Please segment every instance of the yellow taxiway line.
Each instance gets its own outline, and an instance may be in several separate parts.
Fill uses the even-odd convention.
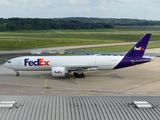
[[[43,97],[45,94],[45,92],[47,84],[48,79],[46,79],[45,85],[43,93]]]
[[[77,77],[77,81],[79,85],[79,87],[82,95],[83,97],[83,94],[80,83],[79,82],[79,81]]]

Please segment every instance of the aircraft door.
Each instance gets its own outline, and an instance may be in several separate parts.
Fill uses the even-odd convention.
[[[21,66],[21,60],[18,60],[18,66]]]
[[[21,67],[21,60],[18,60],[17,63],[18,68],[20,69]]]

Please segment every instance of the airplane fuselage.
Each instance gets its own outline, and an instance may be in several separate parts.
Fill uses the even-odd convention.
[[[97,69],[103,70],[114,69],[118,64],[124,57],[125,56],[26,56],[24,57],[20,57],[12,59],[9,61],[13,64],[7,63],[5,63],[5,66],[16,71],[35,71],[48,70],[50,71],[53,66],[61,66],[68,67],[72,66],[74,69],[74,66],[90,66],[97,67]]]

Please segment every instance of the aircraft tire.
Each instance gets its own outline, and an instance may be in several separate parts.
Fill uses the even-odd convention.
[[[81,78],[85,78],[85,76],[82,72],[81,77]]]
[[[76,76],[76,72],[74,72],[73,75]]]
[[[82,72],[82,74],[79,74],[75,72],[74,73],[75,78],[85,78],[85,76]]]
[[[85,78],[85,75],[83,75],[82,78]]]
[[[17,77],[19,77],[19,74],[16,74]]]
[[[78,78],[79,76],[79,74],[75,72],[74,73],[75,78]]]

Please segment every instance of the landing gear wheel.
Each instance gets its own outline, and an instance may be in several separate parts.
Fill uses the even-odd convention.
[[[77,72],[75,75],[75,78],[80,78],[79,74]]]
[[[82,78],[85,78],[85,75],[83,75]]]
[[[75,78],[85,78],[85,75],[83,73],[79,74],[75,72],[74,73]]]
[[[81,77],[81,78],[85,78],[85,76],[82,72]]]
[[[19,72],[16,72],[16,76],[19,77],[20,76]]]
[[[76,74],[78,73],[74,72],[73,75],[76,76]]]

